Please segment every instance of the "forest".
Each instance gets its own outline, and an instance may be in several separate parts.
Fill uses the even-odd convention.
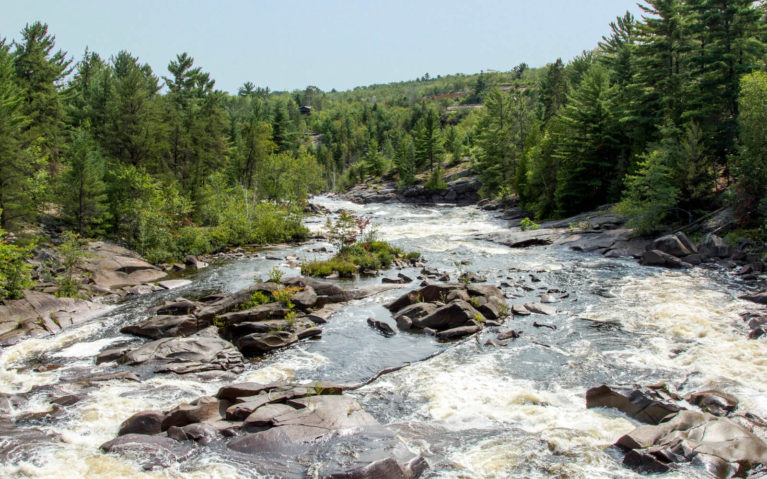
[[[515,198],[538,219],[567,216],[610,203],[629,216],[639,235],[689,223],[725,205],[735,206],[738,230],[746,237],[763,242],[767,236],[767,3],[744,0],[644,0],[639,19],[628,13],[614,20],[599,45],[566,62],[560,59],[538,69],[522,63],[504,72],[421,77],[412,81],[325,92],[313,86],[292,92],[274,91],[247,80],[235,95],[217,90],[212,76],[185,51],[169,61],[166,72],[159,73],[126,50],[106,57],[86,49],[79,61],[56,47],[54,34],[41,21],[28,24],[15,39],[0,38],[0,229],[11,233],[0,244],[0,280],[24,286],[23,260],[33,247],[40,224],[71,230],[82,237],[109,239],[128,246],[155,263],[171,262],[188,254],[202,254],[240,245],[292,241],[308,235],[301,222],[305,200],[314,193],[342,190],[360,182],[395,178],[402,189],[419,182],[434,190],[444,187],[444,169],[464,164],[480,176],[484,197]]]

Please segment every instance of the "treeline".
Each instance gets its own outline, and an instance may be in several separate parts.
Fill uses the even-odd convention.
[[[611,31],[598,46],[567,63],[558,60],[542,69],[529,69],[523,63],[508,72],[469,76],[459,75],[361,88],[326,96],[326,105],[311,126],[322,134],[318,155],[330,167],[345,170],[341,186],[360,181],[367,175],[394,174],[403,186],[414,182],[419,172],[431,172],[429,184],[435,184],[440,168],[469,159],[482,178],[484,195],[490,196],[516,195],[537,218],[560,217],[587,210],[606,203],[620,202],[620,209],[633,216],[638,231],[649,233],[671,223],[686,223],[725,204],[736,205],[739,222],[743,227],[763,227],[767,216],[767,175],[765,105],[765,3],[746,0],[651,0],[640,3],[641,19],[628,13],[610,24]],[[483,101],[483,109],[472,108],[471,102]]]
[[[77,64],[56,46],[45,24],[35,23],[24,28],[17,42],[0,41],[0,227],[16,231],[45,213],[62,217],[68,226],[84,236],[105,236],[124,242],[156,262],[169,261],[187,254],[201,254],[232,245],[284,241],[305,235],[301,222],[301,201],[324,186],[322,167],[297,136],[305,126],[290,95],[268,95],[257,88],[235,98],[214,89],[214,80],[184,52],[169,63],[167,76],[158,77],[151,68],[124,50],[107,60],[88,50]]]

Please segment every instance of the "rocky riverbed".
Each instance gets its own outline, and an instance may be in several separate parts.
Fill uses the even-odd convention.
[[[574,225],[541,225],[541,230],[520,232],[500,211],[461,207],[355,204],[329,198],[317,198],[319,207],[371,215],[383,239],[423,255],[425,263],[351,281],[299,278],[299,262],[330,257],[333,248],[319,238],[305,244],[210,258],[210,267],[182,273],[189,282],[174,289],[119,296],[109,311],[51,334],[29,336],[0,350],[0,474],[6,477],[346,477],[640,477],[641,471],[663,471],[667,478],[760,474],[762,461],[762,422],[767,412],[763,337],[753,333],[764,315],[762,272],[739,248],[708,256],[705,244],[686,245],[682,237],[625,244],[621,220],[606,213]],[[674,269],[639,265],[643,255],[656,249],[690,265],[690,254],[701,255],[701,266]],[[285,273],[280,284],[263,281],[275,266]],[[320,233],[324,218],[308,219],[308,227]],[[657,403],[651,424],[639,413]],[[513,235],[538,238],[517,246]],[[286,288],[292,309],[277,299]],[[248,304],[257,291],[269,302]],[[680,242],[688,251],[672,250]]]

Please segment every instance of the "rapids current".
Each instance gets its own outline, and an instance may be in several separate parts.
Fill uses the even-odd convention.
[[[380,370],[445,350],[442,354],[383,377],[354,393],[365,409],[397,432],[413,451],[424,454],[431,467],[424,477],[456,478],[547,477],[574,478],[638,478],[605,448],[638,424],[617,411],[585,408],[585,390],[601,384],[624,385],[665,382],[683,393],[716,386],[739,397],[742,409],[767,417],[767,362],[762,341],[747,339],[739,313],[755,306],[735,298],[744,288],[721,271],[699,268],[684,272],[641,267],[633,259],[611,259],[557,247],[514,249],[481,240],[483,234],[506,230],[505,222],[473,207],[422,207],[394,204],[358,205],[322,196],[314,201],[334,211],[340,208],[371,216],[380,237],[406,250],[421,252],[429,267],[455,274],[460,270],[484,273],[492,285],[507,281],[510,304],[536,301],[540,294],[555,289],[570,296],[557,303],[558,315],[517,317],[504,325],[522,331],[522,337],[502,348],[481,346],[492,333],[454,343],[439,343],[430,335],[403,333],[387,338],[366,326],[369,316],[394,323],[383,305],[407,290],[394,290],[353,302],[332,315],[319,340],[304,341],[251,362],[244,373],[225,381],[326,380],[348,383],[364,380]],[[225,382],[173,375],[154,375],[137,382],[114,380],[105,382],[81,401],[65,408],[65,414],[39,428],[60,435],[61,440],[34,445],[25,461],[0,464],[0,477],[91,478],[140,477],[163,478],[252,477],[253,473],[213,452],[205,452],[184,463],[163,470],[145,471],[129,460],[99,452],[99,445],[115,437],[120,423],[135,412],[148,409],[168,410],[183,401],[214,393]],[[114,363],[94,366],[94,356],[107,346],[142,340],[118,333],[122,326],[145,318],[150,307],[180,296],[194,299],[215,291],[233,292],[248,286],[276,265],[292,276],[300,272],[281,261],[262,258],[222,261],[188,277],[194,283],[183,288],[130,298],[96,319],[53,336],[31,339],[0,351],[0,392],[21,393],[83,374],[114,371]],[[319,260],[329,254],[309,252],[326,243],[313,243],[276,249],[271,252]],[[33,396],[15,415],[48,409],[47,400]],[[380,283],[380,277],[341,282],[347,287]],[[699,477],[700,470],[680,469],[665,477]],[[307,227],[321,231],[323,218],[308,218]],[[556,325],[557,330],[533,327],[535,321]],[[41,364],[60,365],[59,369],[35,372]],[[402,271],[413,278],[418,269]],[[0,437],[0,445],[16,440]]]

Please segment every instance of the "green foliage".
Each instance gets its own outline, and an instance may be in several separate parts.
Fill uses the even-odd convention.
[[[306,276],[323,277],[336,273],[341,277],[352,277],[357,268],[357,266],[349,261],[339,258],[331,258],[330,260],[322,261],[314,261],[305,263],[301,265],[301,273]]]
[[[444,179],[444,172],[440,166],[438,166],[432,170],[427,181],[424,185],[425,188],[433,192],[443,191],[447,189],[447,184]]]
[[[107,203],[106,185],[104,181],[105,167],[104,160],[96,150],[86,131],[80,130],[76,135],[68,156],[68,165],[60,177],[59,197],[62,203],[64,215],[75,228],[80,235],[95,235],[101,233],[109,218]]]
[[[31,266],[25,261],[31,256],[34,244],[23,247],[6,243],[4,239],[5,237],[5,231],[0,228],[0,301],[8,299],[17,299],[23,297],[23,290],[28,288],[33,285],[31,278]]]
[[[260,291],[255,291],[251,296],[248,301],[240,305],[240,309],[243,310],[254,308],[261,305],[266,304],[272,301],[267,295]]]
[[[281,270],[276,266],[274,266],[269,273],[269,276],[268,281],[270,282],[279,284],[280,283],[283,276],[284,276],[284,272]]]
[[[535,222],[526,216],[522,221],[521,220],[520,227],[521,231],[536,230],[540,228],[540,225]]]
[[[58,254],[64,270],[63,274],[56,278],[58,288],[55,294],[60,297],[79,297],[79,289],[81,285],[80,281],[75,275],[85,257],[85,243],[77,234],[67,230],[63,235],[63,240],[58,249]]]
[[[272,292],[272,297],[277,301],[281,303],[289,309],[293,309],[296,306],[291,302],[291,298],[297,293],[304,289],[301,287],[285,287]]]
[[[672,179],[674,173],[668,165],[668,155],[666,151],[657,149],[642,157],[638,165],[638,170],[636,174],[627,176],[626,183],[626,192],[624,198],[617,207],[618,211],[630,217],[629,226],[633,227],[636,233],[641,235],[650,234],[661,230],[677,204],[680,191],[674,185]]]
[[[730,159],[735,181],[735,202],[740,222],[744,225],[754,225],[764,221],[767,216],[767,157],[767,73],[756,72],[741,79],[739,105],[740,109],[739,126],[739,152]]]
[[[358,227],[358,223],[359,219],[348,211],[341,211],[337,219],[334,222],[330,217],[326,221],[326,235],[329,241],[339,250],[346,245],[354,243],[360,235]]]
[[[424,168],[427,164],[430,169],[433,169],[436,163],[440,161],[444,151],[442,142],[440,125],[438,116],[434,109],[429,108],[424,116],[419,119],[415,127],[415,163],[418,168]]]

